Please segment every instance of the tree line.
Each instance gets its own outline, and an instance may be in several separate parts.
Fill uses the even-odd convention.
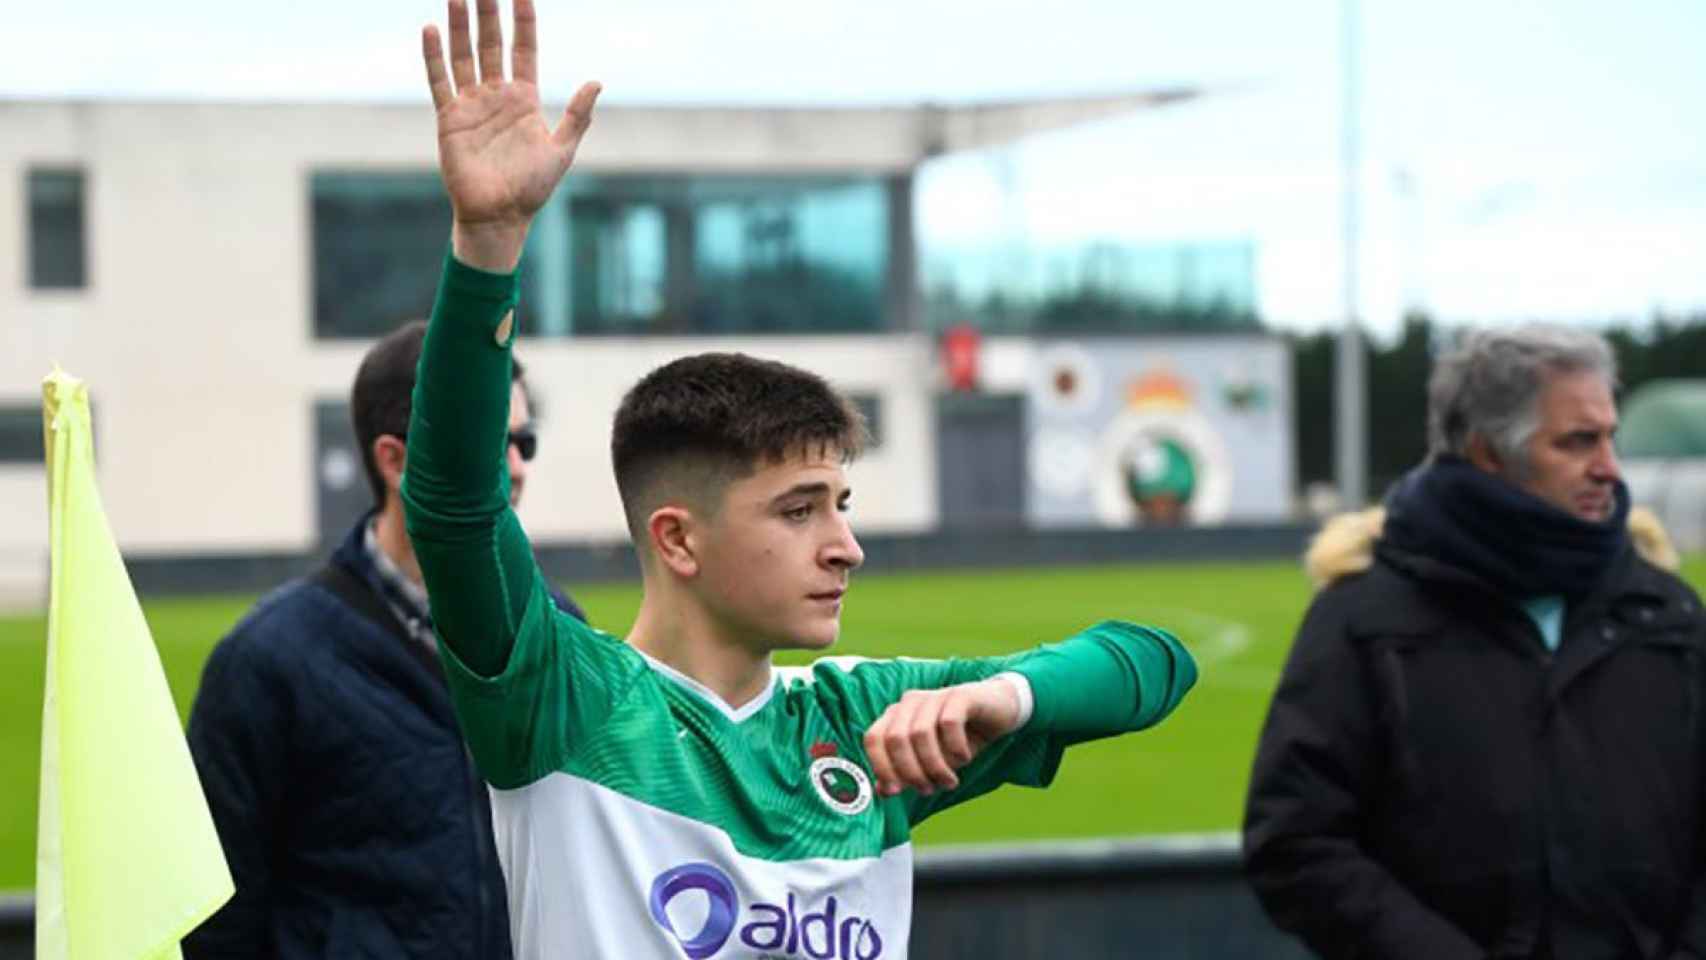
[[[1363,344],[1367,379],[1365,400],[1370,497],[1377,498],[1402,474],[1421,460],[1426,450],[1426,386],[1434,354],[1452,345],[1461,331],[1441,324],[1425,314],[1407,315],[1398,337],[1386,345],[1365,336]],[[1325,332],[1291,336],[1296,396],[1297,490],[1316,482],[1334,483],[1334,378],[1337,332]],[[1706,377],[1706,312],[1677,317],[1660,316],[1643,325],[1616,324],[1603,331],[1618,357],[1622,398],[1649,380]]]

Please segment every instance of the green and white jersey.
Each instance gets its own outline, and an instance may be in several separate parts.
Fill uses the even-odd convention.
[[[1163,631],[1108,621],[1065,641],[1009,657],[943,661],[826,659],[810,669],[779,669],[768,690],[736,711],[689,678],[556,609],[508,502],[502,460],[508,396],[508,342],[493,337],[514,301],[513,278],[478,273],[450,260],[428,335],[415,397],[403,494],[409,528],[425,576],[459,720],[481,772],[492,786],[495,833],[509,891],[512,937],[519,958],[803,958],[844,960],[906,957],[912,898],[911,828],[931,814],[1006,783],[1047,785],[1070,743],[1152,725],[1172,710],[1195,680],[1195,665],[1177,641]],[[1030,683],[1034,708],[1028,725],[983,749],[951,791],[877,799],[862,742],[865,729],[907,690],[976,681],[1011,669]]]

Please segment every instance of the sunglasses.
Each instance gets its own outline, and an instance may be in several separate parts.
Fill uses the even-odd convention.
[[[519,455],[524,462],[531,462],[535,457],[538,451],[538,437],[532,426],[525,426],[516,430],[510,431],[507,436],[507,445],[515,447]],[[407,442],[406,434],[395,435],[400,440]]]
[[[531,462],[537,454],[538,446],[538,437],[532,426],[528,426],[508,432],[508,445],[514,447],[521,458],[525,462]]]

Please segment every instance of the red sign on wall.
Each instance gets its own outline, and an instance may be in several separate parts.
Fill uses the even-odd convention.
[[[956,391],[973,391],[978,388],[981,333],[976,327],[968,324],[961,324],[950,328],[943,334],[942,349],[949,388]]]

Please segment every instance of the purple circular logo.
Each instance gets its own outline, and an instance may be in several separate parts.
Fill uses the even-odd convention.
[[[659,875],[652,885],[649,900],[651,915],[661,927],[678,941],[690,960],[702,960],[715,954],[727,940],[735,927],[737,904],[734,887],[727,875],[710,863],[694,862],[675,867]],[[666,911],[667,905],[680,893],[692,889],[703,890],[708,897],[710,908],[703,928],[690,938],[676,931]]]

